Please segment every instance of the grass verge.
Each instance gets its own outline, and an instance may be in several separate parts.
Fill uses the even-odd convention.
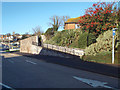
[[[83,60],[88,61],[94,62],[101,63],[111,64],[112,62],[112,52],[103,52],[105,53],[100,53],[95,56],[88,55],[84,56],[83,55]],[[118,58],[118,55],[120,55],[119,52],[115,52],[115,64],[120,64],[120,62]]]

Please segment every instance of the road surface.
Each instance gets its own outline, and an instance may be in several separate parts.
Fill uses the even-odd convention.
[[[0,66],[1,69],[2,67],[2,82],[0,82],[0,86],[7,88],[12,88],[10,89],[17,88],[108,88],[117,89],[118,87],[118,78],[107,76],[99,74],[86,71],[75,69],[68,67],[59,65],[46,62],[42,61],[44,60],[40,60],[33,58],[27,57],[20,55],[12,53],[8,53],[4,52],[1,54],[2,60],[2,66]],[[1,58],[0,60],[1,62]]]

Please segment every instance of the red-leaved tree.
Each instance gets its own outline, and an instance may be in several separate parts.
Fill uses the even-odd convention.
[[[116,24],[115,24],[117,20],[116,18],[117,16],[117,7],[115,2],[108,3],[102,2],[103,3],[97,2],[99,3],[93,4],[93,6],[89,8],[85,11],[85,15],[81,16],[80,19],[79,23],[81,27],[81,29],[87,32],[95,34],[97,36],[103,32],[110,29],[111,31],[111,29],[116,27]]]

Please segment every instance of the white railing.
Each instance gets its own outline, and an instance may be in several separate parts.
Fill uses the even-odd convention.
[[[70,54],[78,56],[83,56],[84,55],[84,51],[79,49],[73,48],[75,49],[66,47],[59,46],[48,44],[43,44],[43,47],[54,50],[67,53]]]
[[[9,49],[9,51],[13,51],[20,50],[20,48],[17,48],[13,49]]]

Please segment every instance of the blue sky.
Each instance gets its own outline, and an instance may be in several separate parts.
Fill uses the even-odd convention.
[[[2,5],[2,34],[11,33],[11,35],[14,30],[17,33],[23,34],[27,32],[29,33],[33,33],[32,30],[32,28],[35,28],[36,26],[40,26],[43,32],[44,30],[44,32],[50,27],[52,27],[49,24],[50,20],[49,18],[54,15],[62,16],[66,16],[66,15],[71,17],[72,18],[84,15],[86,9],[90,7],[91,7],[94,2],[3,2]],[[58,29],[60,30],[64,29],[62,28]]]

